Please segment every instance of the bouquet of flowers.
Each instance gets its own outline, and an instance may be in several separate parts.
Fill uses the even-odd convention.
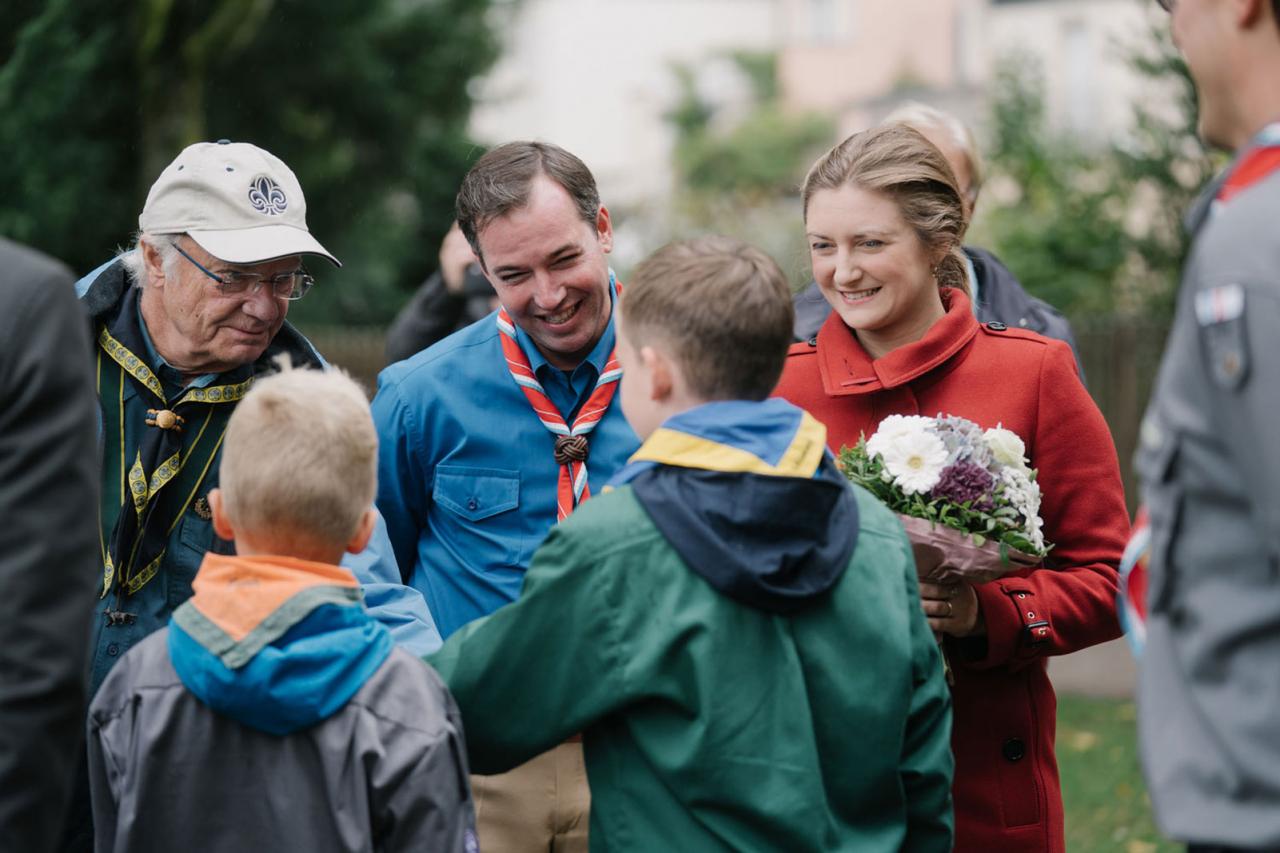
[[[913,545],[920,577],[931,580],[985,583],[1016,568],[1039,563],[1052,547],[1044,538],[1039,514],[1041,497],[1035,470],[1029,468],[1023,441],[1016,433],[1000,427],[984,430],[968,419],[941,415],[934,417],[892,415],[885,419],[870,439],[864,435],[853,448],[842,447],[838,463],[848,479],[865,488],[900,515]]]

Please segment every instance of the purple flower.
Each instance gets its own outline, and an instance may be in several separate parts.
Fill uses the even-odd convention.
[[[937,483],[930,492],[930,497],[934,499],[945,499],[957,504],[969,502],[972,508],[983,511],[989,511],[995,508],[990,496],[995,482],[993,476],[984,468],[972,462],[958,461],[943,470]]]

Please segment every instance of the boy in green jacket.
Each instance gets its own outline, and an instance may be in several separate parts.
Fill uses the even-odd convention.
[[[618,331],[623,412],[644,443],[606,490],[553,530],[533,559],[519,600],[457,631],[429,660],[444,678],[462,711],[471,766],[479,774],[505,771],[581,731],[592,794],[591,851],[950,851],[952,835],[949,697],[939,656],[919,604],[913,555],[898,520],[872,497],[844,482],[825,447],[825,429],[806,412],[768,396],[782,370],[794,320],[786,278],[767,254],[728,238],[705,238],[667,246],[640,265],[622,300]]]

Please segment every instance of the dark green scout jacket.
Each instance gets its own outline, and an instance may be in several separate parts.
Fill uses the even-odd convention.
[[[859,531],[851,560],[830,589],[790,616],[727,598],[690,567],[660,532],[630,484],[594,498],[554,529],[531,563],[520,600],[459,630],[431,660],[460,705],[473,773],[504,772],[581,731],[592,794],[591,851],[950,851],[952,837],[949,696],[937,650],[922,613],[911,549],[896,518],[865,492],[856,493]]]

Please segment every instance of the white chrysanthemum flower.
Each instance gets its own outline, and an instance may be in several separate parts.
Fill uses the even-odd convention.
[[[1022,517],[1028,521],[1028,535],[1032,535],[1031,524],[1041,524],[1039,516],[1041,493],[1038,483],[1031,479],[1029,474],[1014,468],[1003,468],[1001,472],[1001,480],[1004,486],[1003,495]]]
[[[866,447],[869,455],[883,455],[886,448],[897,442],[901,437],[913,434],[932,431],[933,420],[922,416],[904,416],[895,414],[887,417],[879,424],[875,433],[867,441]]]
[[[1037,515],[1032,515],[1027,517],[1027,521],[1025,529],[1028,538],[1038,552],[1043,552],[1046,548],[1046,542],[1043,533],[1043,520]]]
[[[995,459],[1002,464],[1024,471],[1028,470],[1025,445],[1023,441],[1015,432],[1005,429],[998,425],[996,428],[989,429],[984,432],[983,438]]]
[[[926,493],[936,485],[947,462],[948,456],[944,443],[932,432],[917,430],[903,433],[885,447],[881,453],[886,470],[893,475],[895,484],[908,494]]]

